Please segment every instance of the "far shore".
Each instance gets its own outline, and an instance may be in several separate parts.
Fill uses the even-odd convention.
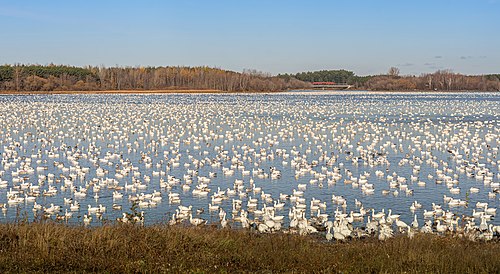
[[[145,94],[168,93],[227,93],[232,93],[232,92],[217,90],[101,90],[83,91],[78,91],[0,91],[0,95],[15,95],[19,94],[26,95],[31,95],[44,94],[48,95],[55,94]]]
[[[213,90],[197,90],[183,89],[181,90],[101,90],[81,91],[83,90],[75,91],[8,91],[0,91],[0,95],[47,95],[80,94],[233,94],[256,93],[272,93],[295,92],[340,92],[338,93],[347,92],[362,92],[385,93],[464,93],[497,92],[499,91],[460,90],[439,90],[435,91],[431,90],[362,90],[355,89],[337,90],[306,89],[289,90],[279,91],[235,91]]]

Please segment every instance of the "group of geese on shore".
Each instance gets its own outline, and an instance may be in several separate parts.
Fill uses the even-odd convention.
[[[226,211],[221,207],[217,206],[214,210],[221,228],[226,228],[237,223],[243,228],[250,229],[263,233],[281,232],[286,233],[296,233],[303,235],[326,232],[325,236],[328,241],[333,239],[341,241],[358,238],[376,237],[380,240],[385,240],[392,237],[397,233],[406,235],[412,239],[416,233],[421,233],[458,236],[474,241],[478,240],[489,241],[500,237],[500,226],[486,223],[496,214],[496,209],[488,208],[487,203],[477,203],[473,216],[458,216],[449,211],[444,211],[440,205],[433,204],[433,211],[424,211],[424,222],[421,227],[415,213],[412,223],[408,224],[400,219],[400,214],[393,214],[390,208],[386,214],[384,209],[379,212],[365,210],[360,202],[356,200],[358,210],[345,213],[345,203],[336,209],[332,216],[321,211],[321,202],[313,198],[310,205],[310,218],[306,218],[306,205],[298,203],[288,210],[288,228],[283,225],[286,215],[275,215],[283,209],[285,201],[300,199],[303,195],[302,191],[296,191],[291,196],[280,194],[280,202],[274,201],[274,206],[267,206],[264,200],[262,209],[258,209],[250,204],[258,202],[256,198],[250,198],[247,205],[248,211],[242,208],[243,202],[239,199],[232,199],[232,219],[228,221]],[[190,224],[196,226],[207,224],[207,219],[193,218],[192,206],[187,207],[180,204],[169,220],[168,225]],[[254,215],[254,219],[249,219],[249,213]],[[196,214],[202,213],[202,209],[197,209]],[[219,189],[217,196],[223,195]],[[475,221],[479,219],[479,225],[476,225]],[[445,201],[449,198],[445,196]]]
[[[33,211],[34,216],[71,222],[76,214],[85,225],[98,224],[97,220],[112,218],[124,223],[146,223],[151,216],[151,223],[166,218],[170,226],[185,223],[193,225],[216,224],[223,228],[247,228],[263,233],[280,232],[306,234],[324,233],[327,240],[372,237],[383,240],[399,233],[412,237],[416,233],[454,234],[473,240],[489,241],[500,235],[500,227],[494,219],[500,191],[500,160],[498,160],[499,120],[484,120],[486,115],[498,118],[498,103],[463,99],[458,106],[447,104],[450,113],[444,113],[443,106],[432,100],[398,101],[375,97],[364,100],[353,98],[317,98],[313,100],[297,96],[271,96],[274,102],[257,97],[207,95],[207,97],[83,96],[52,98],[4,98],[0,101],[1,147],[0,192],[6,192],[0,207],[6,217],[12,207]],[[398,199],[415,200],[406,208],[383,205],[385,200]],[[428,200],[424,195],[428,195],[441,200]]]

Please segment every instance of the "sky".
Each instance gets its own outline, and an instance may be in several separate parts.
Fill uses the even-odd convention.
[[[457,73],[474,74],[500,73],[500,0],[231,0],[47,0],[0,0],[0,64],[26,63],[35,64],[47,64],[51,63],[78,66],[96,65],[115,66],[208,66],[237,71],[252,69],[273,74],[330,69],[344,69],[353,71],[358,75],[385,74],[391,66],[398,67],[403,75],[418,75],[442,69],[449,69]]]

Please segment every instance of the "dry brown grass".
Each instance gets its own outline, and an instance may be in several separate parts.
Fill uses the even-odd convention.
[[[300,273],[329,272],[371,273],[375,272],[446,273],[498,273],[500,269],[500,243],[476,243],[454,238],[446,238],[428,235],[418,235],[412,240],[402,237],[398,237],[385,242],[380,242],[374,239],[354,241],[346,243],[328,243],[319,238],[282,234],[258,234],[250,231],[232,230],[221,230],[212,228],[170,227],[163,225],[140,227],[129,225],[112,225],[93,228],[85,228],[52,223],[34,223],[30,224],[0,224],[0,272],[102,272],[124,273],[137,272],[296,272]]]

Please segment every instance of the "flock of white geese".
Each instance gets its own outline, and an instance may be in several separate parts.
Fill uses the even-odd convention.
[[[1,138],[0,201],[4,223],[27,214],[28,219],[46,218],[88,225],[97,225],[107,220],[129,223],[151,224],[164,221],[171,225],[208,225],[251,229],[264,233],[279,232],[305,234],[320,233],[330,240],[342,241],[353,238],[376,237],[383,240],[401,233],[412,237],[417,233],[451,234],[474,240],[490,241],[499,237],[500,223],[495,220],[500,190],[499,128],[500,98],[494,94],[382,94],[348,93],[332,95],[312,94],[250,95],[116,95],[7,96],[0,98],[0,134]]]

